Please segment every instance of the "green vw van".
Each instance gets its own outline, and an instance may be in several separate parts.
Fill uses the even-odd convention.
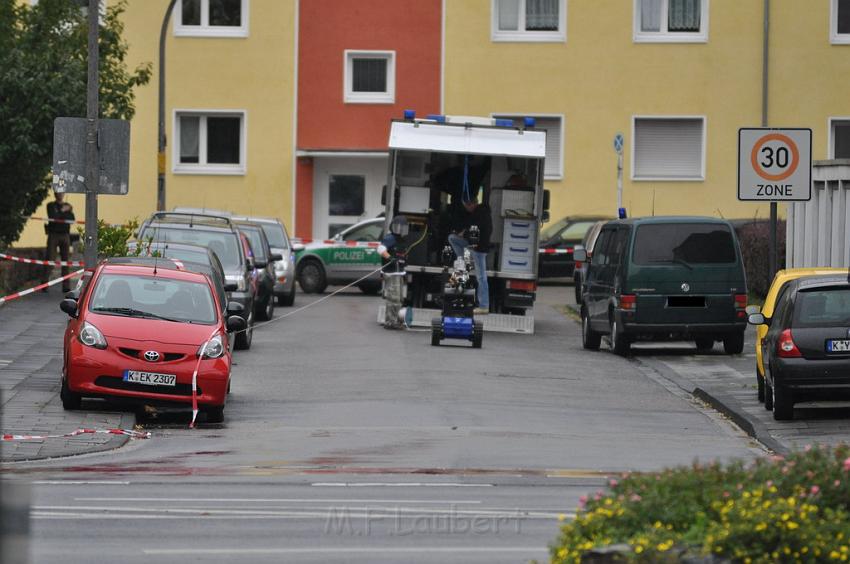
[[[739,245],[734,229],[727,221],[708,217],[648,217],[610,221],[601,229],[584,283],[581,310],[583,347],[598,350],[602,335],[609,335],[613,352],[624,355],[629,352],[631,344],[638,340],[693,340],[699,350],[710,350],[716,341],[721,341],[727,354],[742,353],[746,326],[747,285]]]

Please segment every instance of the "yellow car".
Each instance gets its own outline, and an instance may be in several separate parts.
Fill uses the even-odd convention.
[[[847,272],[847,268],[814,267],[816,268],[796,268],[781,270],[777,272],[772,282],[760,311],[767,320],[772,316],[777,299],[788,282],[803,277],[828,274],[843,273]],[[756,340],[755,344],[758,397],[759,401],[765,402],[765,391],[764,368],[762,354],[762,341],[770,327],[766,324],[756,326]],[[768,398],[768,403],[765,404],[766,409],[772,409],[772,398]]]

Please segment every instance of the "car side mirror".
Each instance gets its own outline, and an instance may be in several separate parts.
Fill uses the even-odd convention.
[[[550,206],[550,192],[548,189],[544,189],[543,194],[543,209],[544,213],[549,211]]]
[[[573,252],[573,257],[574,261],[579,262],[585,262],[588,258],[586,249],[582,248],[575,248]]]
[[[78,302],[80,291],[75,289],[76,290],[72,290],[65,293],[65,299],[70,299]]]
[[[759,306],[755,305],[750,305],[745,308],[745,310],[748,315],[758,313],[760,313],[761,310]]]
[[[244,307],[241,303],[233,301],[228,301],[226,309],[228,316],[237,315],[241,315],[244,311]]]
[[[226,327],[228,332],[236,332],[245,330],[247,328],[247,324],[246,320],[238,315],[230,315],[227,319],[226,323]]]
[[[764,314],[758,313],[751,313],[748,317],[748,323],[752,325],[764,325],[769,323],[769,319],[765,318]]]
[[[277,253],[272,253],[269,258],[269,262],[274,262],[281,261],[283,258],[281,254]]]
[[[254,266],[260,269],[261,269],[265,268],[268,264],[268,262],[267,261],[255,260],[254,262]]]
[[[78,306],[76,299],[67,298],[60,301],[60,309],[68,315],[73,318],[77,318]]]
[[[246,272],[251,273],[254,269],[255,268],[255,264],[253,260],[249,259],[246,263]]]
[[[238,290],[238,285],[234,283],[226,283],[224,286],[224,291],[227,292],[233,292]]]

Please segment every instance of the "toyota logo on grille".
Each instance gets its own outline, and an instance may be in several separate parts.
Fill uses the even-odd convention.
[[[687,283],[682,283],[681,288],[681,290],[685,293],[689,292],[690,288],[689,284]]]
[[[143,356],[144,356],[144,359],[150,362],[155,362],[159,360],[160,359],[160,355],[158,352],[154,351],[146,351]]]

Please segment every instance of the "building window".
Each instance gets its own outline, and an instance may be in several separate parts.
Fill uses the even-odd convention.
[[[345,50],[344,79],[344,102],[349,103],[395,103],[395,51],[359,51]]]
[[[229,174],[240,175],[245,173],[245,111],[176,111],[175,115],[174,130],[174,160],[173,171],[177,173],[200,174]]]
[[[179,0],[175,7],[175,14],[176,18],[174,32],[175,36],[246,37],[248,33],[248,6],[249,0]]]
[[[837,44],[850,44],[850,0],[831,0],[830,37],[832,43]]]
[[[634,42],[706,42],[708,37],[708,28],[709,0],[634,0]]]
[[[830,119],[830,136],[829,157],[836,159],[850,159],[850,118]]]
[[[562,42],[566,40],[566,0],[492,0],[492,23],[491,40],[496,41],[533,42]]]
[[[535,129],[546,130],[546,152],[545,159],[544,178],[548,180],[563,179],[563,116],[541,115],[525,114],[521,115],[513,114],[499,114],[491,117],[502,119],[512,119],[516,122],[521,122],[524,117],[535,117]]]
[[[365,177],[358,175],[331,175],[329,179],[329,201],[328,214],[332,216],[362,216],[365,212]]]
[[[632,180],[655,180],[704,181],[705,117],[635,117],[633,121],[632,166]]]

